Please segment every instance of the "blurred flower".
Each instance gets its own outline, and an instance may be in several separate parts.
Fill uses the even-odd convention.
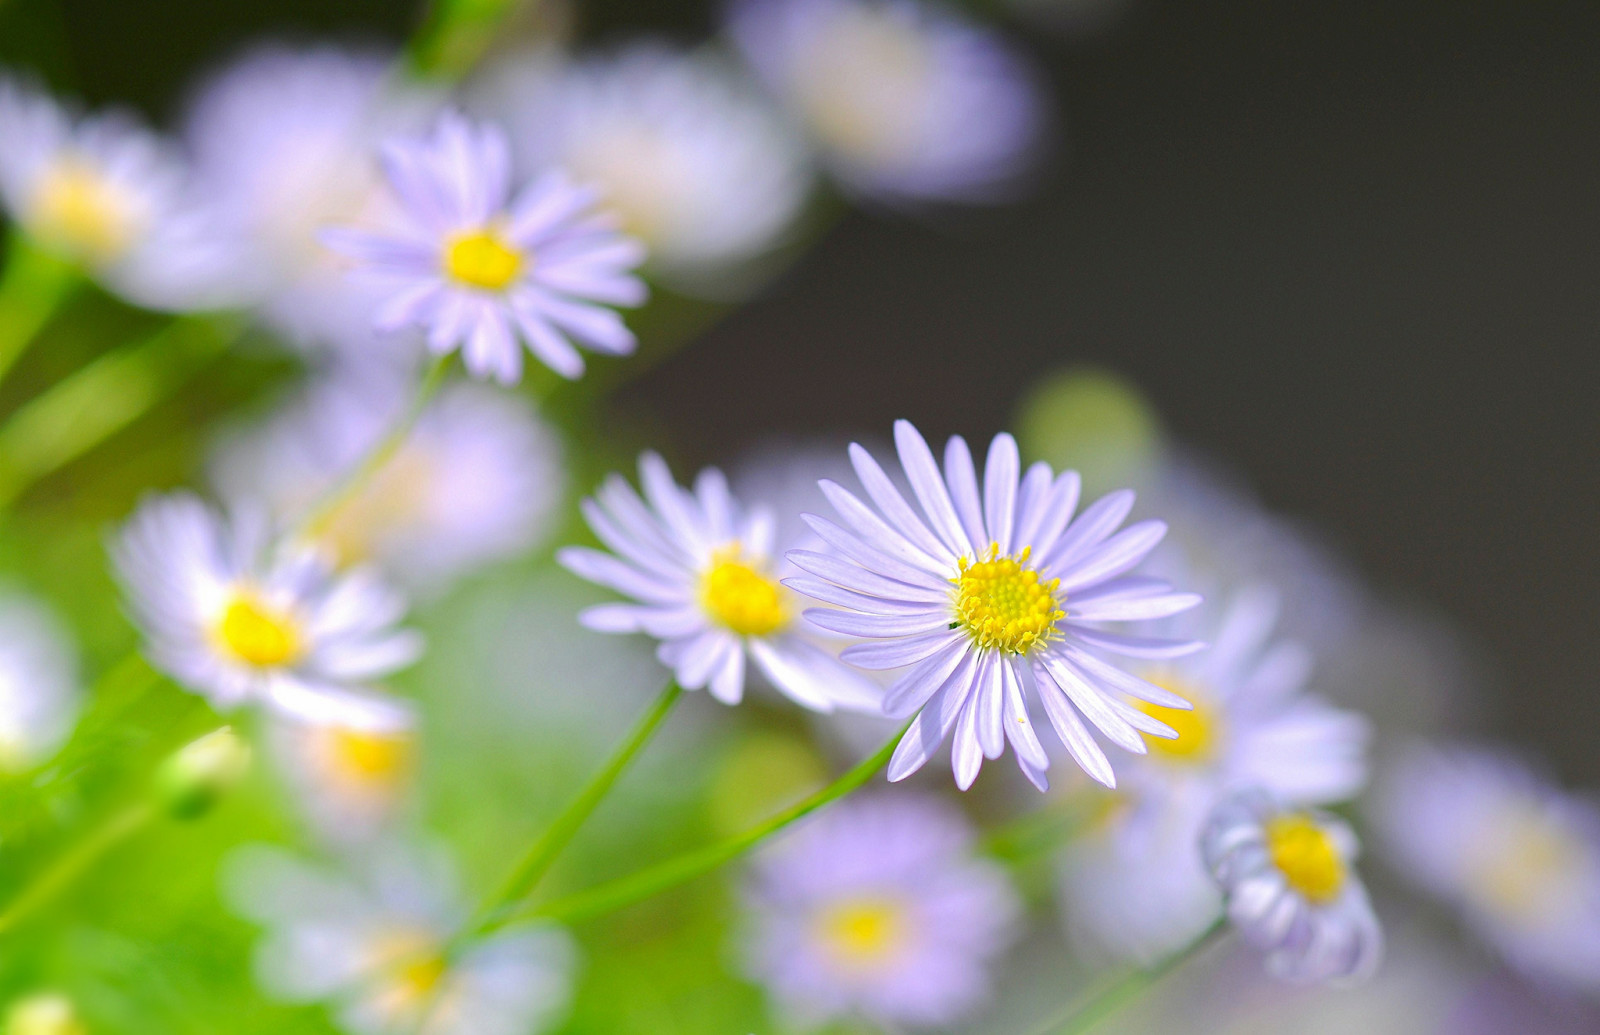
[[[582,611],[580,621],[593,630],[617,633],[643,632],[662,640],[656,655],[686,690],[708,687],[716,700],[736,705],[743,697],[747,653],[773,685],[803,707],[826,712],[838,706],[876,707],[879,688],[812,643],[798,628],[795,602],[772,573],[774,517],[762,507],[745,512],[731,495],[723,474],[713,467],[699,473],[692,493],[676,485],[664,461],[652,452],[640,456],[640,475],[648,506],[620,475],[611,475],[581,508],[591,529],[616,555],[577,546],[560,550],[558,560],[575,574],[633,598],[637,603],[600,604]]]
[[[1364,888],[1352,867],[1359,846],[1349,826],[1324,812],[1286,810],[1261,791],[1243,791],[1224,800],[1214,811],[1202,835],[1201,849],[1206,865],[1223,892],[1230,921],[1247,942],[1266,954],[1266,967],[1273,977],[1295,983],[1342,983],[1366,980],[1376,971],[1382,952],[1382,934]]]
[[[945,9],[908,0],[738,0],[730,11],[729,32],[756,72],[811,134],[834,174],[851,190],[889,200],[994,200],[1018,182],[1041,135],[1044,104],[1027,67],[996,36]]]
[[[1278,612],[1277,594],[1257,585],[1237,593],[1213,630],[1197,629],[1193,621],[1166,632],[1212,632],[1210,650],[1139,674],[1192,703],[1188,711],[1141,705],[1179,732],[1176,740],[1149,739],[1149,754],[1119,759],[1116,767],[1130,798],[1099,831],[1076,842],[1065,857],[1065,901],[1078,929],[1117,954],[1151,962],[1183,946],[1215,917],[1219,902],[1195,848],[1212,807],[1228,792],[1257,786],[1289,805],[1329,803],[1352,797],[1364,783],[1367,724],[1359,714],[1335,710],[1305,691],[1311,656],[1296,643],[1270,642]]]
[[[0,771],[16,771],[34,765],[53,754],[69,733],[78,707],[79,690],[76,661],[64,634],[52,615],[34,600],[12,591],[0,593]]]
[[[341,274],[347,263],[324,247],[316,235],[331,224],[371,224],[383,213],[384,197],[374,150],[381,137],[418,126],[435,106],[430,96],[398,89],[385,56],[353,53],[325,45],[301,49],[273,46],[252,50],[202,84],[190,108],[185,135],[195,157],[197,189],[214,203],[216,219],[240,245],[240,264],[235,270],[266,322],[303,347],[333,345],[366,357],[394,350],[376,341],[371,321],[382,292]]]
[[[148,641],[146,650],[154,664],[222,710],[256,700],[310,721],[376,722],[397,706],[350,688],[350,684],[381,677],[414,661],[422,649],[418,634],[394,627],[404,614],[404,600],[366,570],[336,576],[322,555],[306,548],[272,548],[266,522],[246,512],[229,521],[191,494],[177,493],[145,500],[114,544],[115,569]]]
[[[0,72],[0,201],[16,222],[40,246],[81,267],[109,289],[139,305],[161,309],[210,308],[234,301],[219,270],[233,266],[221,237],[210,232],[208,217],[192,204],[186,165],[167,143],[122,111],[78,118],[43,92]]]
[[[354,725],[337,721],[313,722],[281,717],[269,730],[269,743],[276,766],[290,786],[315,831],[325,839],[342,844],[371,841],[391,823],[413,785],[416,772],[416,718],[409,709],[398,709],[372,722]]]
[[[1040,699],[1064,745],[1084,771],[1109,787],[1116,783],[1109,761],[1079,717],[1080,711],[1114,743],[1135,754],[1147,751],[1139,732],[1175,737],[1171,727],[1125,702],[1123,694],[1174,709],[1188,707],[1183,698],[1105,662],[1090,649],[1141,658],[1172,658],[1197,650],[1200,642],[1130,636],[1102,629],[1100,623],[1158,618],[1187,610],[1201,600],[1155,579],[1125,576],[1166,534],[1162,521],[1144,521],[1113,535],[1133,504],[1132,492],[1113,492],[1072,520],[1080,489],[1075,471],[1054,476],[1048,465],[1037,462],[1021,478],[1016,443],[1007,433],[996,436],[989,451],[982,494],[966,441],[954,436],[947,445],[943,475],[923,437],[906,421],[894,425],[899,459],[927,521],[916,513],[870,454],[853,444],[849,454],[876,511],[831,481],[821,488],[852,531],[813,516],[807,521],[827,545],[826,551],[791,551],[789,560],[812,575],[785,581],[797,590],[833,606],[805,611],[808,620],[828,631],[882,641],[847,647],[842,660],[873,670],[914,667],[888,690],[883,709],[896,718],[918,714],[889,764],[889,779],[902,780],[923,766],[954,729],[952,758],[957,784],[965,790],[975,780],[984,758],[998,758],[1010,740],[1024,774],[1042,790],[1049,761],[1030,724],[1026,700]]]
[[[60,993],[46,992],[27,996],[11,1004],[6,1014],[5,1035],[88,1035],[88,1028],[78,1016],[72,1001]]]
[[[1600,808],[1566,794],[1508,755],[1482,749],[1413,747],[1385,778],[1378,818],[1391,854],[1406,873],[1432,893],[1460,908],[1478,934],[1530,977],[1590,992],[1600,991]]]
[[[987,968],[1015,938],[1019,904],[999,867],[974,856],[971,834],[960,812],[930,797],[899,796],[847,800],[834,806],[758,857],[746,896],[751,919],[744,966],[799,1022],[815,1024],[854,1014],[891,1029],[947,1025],[972,1013],[990,994]]]
[[[630,271],[644,258],[642,246],[615,230],[611,216],[592,212],[596,191],[571,186],[560,173],[550,171],[516,194],[512,193],[509,145],[502,130],[447,112],[428,137],[393,140],[383,148],[383,169],[400,205],[385,231],[371,232],[352,227],[328,229],[321,237],[329,246],[355,260],[358,272],[386,288],[375,325],[389,331],[413,324],[427,329],[429,350],[438,355],[460,349],[468,371],[512,384],[522,376],[521,340],[546,365],[566,378],[580,377],[585,366],[571,339],[611,355],[632,352],[636,339],[613,310],[591,303],[630,306],[643,302],[647,289]]]
[[[785,124],[738,74],[711,53],[684,54],[657,43],[629,47],[614,55],[556,68],[525,62],[505,76],[503,109],[519,159],[529,168],[560,167],[581,182],[594,184],[627,233],[645,243],[649,266],[688,290],[717,289],[729,267],[767,252],[795,219],[811,183],[806,154]]]
[[[491,562],[514,557],[534,545],[548,528],[565,489],[558,441],[525,400],[470,383],[448,385],[422,415],[398,452],[322,525],[318,537],[342,566],[373,561],[409,587],[427,591],[443,590],[455,578]],[[258,499],[284,520],[298,519],[315,506],[393,427],[416,391],[409,380],[366,371],[359,377],[346,373],[320,381],[265,425],[225,442],[212,463],[213,480],[224,498],[241,505]]]
[[[555,929],[512,928],[476,941],[453,956],[446,953],[447,944],[464,918],[450,869],[440,860],[390,845],[375,854],[359,878],[327,872],[277,850],[260,847],[236,855],[225,889],[237,910],[267,928],[268,935],[257,951],[256,971],[267,994],[290,1003],[331,1002],[341,1028],[356,1035],[524,1035],[545,1030],[565,1009],[570,993],[573,950],[567,935]]]
[[[167,811],[177,819],[194,819],[208,812],[241,781],[249,770],[252,754],[250,747],[231,727],[222,727],[184,746],[166,760],[157,773],[157,791]]]

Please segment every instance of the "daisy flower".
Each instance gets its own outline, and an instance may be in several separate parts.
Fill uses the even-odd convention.
[[[636,340],[610,306],[635,306],[645,300],[646,288],[630,271],[644,258],[642,246],[616,230],[611,215],[595,213],[596,190],[571,186],[563,174],[550,170],[513,196],[509,144],[502,130],[447,112],[427,137],[391,140],[382,150],[383,169],[398,204],[390,227],[379,232],[339,227],[323,232],[324,243],[355,260],[358,268],[386,290],[375,324],[385,331],[413,325],[426,329],[429,351],[441,355],[460,349],[469,373],[510,384],[520,380],[523,360],[519,340],[552,370],[567,378],[580,377],[585,366],[573,342],[616,356],[631,353]]]
[[[270,997],[292,1003],[330,1002],[340,1028],[352,1035],[527,1035],[548,1030],[564,1011],[570,995],[574,953],[568,936],[555,929],[510,928],[476,941],[456,955],[447,955],[446,947],[466,915],[450,869],[441,859],[389,845],[356,873],[327,872],[279,850],[259,846],[236,855],[225,877],[227,893],[237,911],[264,926],[268,932],[255,957],[258,980]]]
[[[0,593],[0,771],[21,771],[46,759],[60,746],[70,732],[79,704],[80,691],[76,659],[65,635],[54,617],[34,600],[14,592]]]
[[[269,729],[269,743],[276,767],[293,791],[313,829],[324,839],[338,843],[370,842],[390,825],[404,803],[416,777],[416,718],[411,710],[397,707],[390,713],[359,724],[339,721],[314,722],[280,717]]]
[[[908,1027],[945,1027],[972,1014],[990,995],[989,967],[1016,937],[1020,905],[999,866],[974,856],[972,834],[959,811],[930,797],[849,799],[813,819],[757,858],[745,896],[749,919],[743,962],[747,973],[771,992],[785,1012],[805,1025],[858,1015],[890,1031]]]
[[[912,0],[741,0],[731,8],[728,30],[753,69],[807,131],[837,178],[848,188],[865,195],[894,200],[991,200],[1014,185],[1026,168],[1041,134],[1044,105],[1029,68],[999,38],[948,10]]]
[[[538,543],[551,525],[566,486],[558,439],[525,400],[479,384],[448,384],[422,414],[396,454],[324,523],[317,540],[343,565],[373,562],[409,589],[437,594],[459,577],[491,563],[519,555]],[[222,498],[242,504],[258,500],[288,523],[303,517],[365,457],[400,418],[415,392],[413,380],[364,367],[359,376],[345,370],[318,382],[262,426],[235,435],[219,448],[210,467]]]
[[[140,306],[173,310],[221,306],[233,300],[217,270],[235,268],[222,238],[208,233],[206,216],[188,201],[189,174],[184,162],[166,142],[121,111],[80,118],[30,85],[0,72],[0,203],[19,227],[43,248],[78,266],[109,289]]]
[[[1590,993],[1600,990],[1600,811],[1591,802],[1567,795],[1511,756],[1483,749],[1410,748],[1386,779],[1378,816],[1390,854],[1408,876],[1440,898],[1459,908],[1478,935],[1529,977]]]
[[[873,707],[881,694],[875,686],[814,644],[799,626],[797,602],[773,574],[773,515],[762,507],[745,511],[732,496],[722,472],[712,467],[700,472],[692,493],[677,485],[663,459],[647,451],[639,464],[644,500],[619,475],[611,475],[581,509],[592,531],[615,554],[573,546],[557,552],[558,561],[574,574],[627,595],[637,602],[599,604],[580,613],[580,621],[591,630],[614,633],[646,633],[661,640],[656,655],[686,690],[707,688],[718,701],[732,705],[742,700],[747,656],[775,687],[803,707],[825,712],[837,707]]]
[[[1289,804],[1320,804],[1350,799],[1364,785],[1368,724],[1360,714],[1336,710],[1304,690],[1310,671],[1310,655],[1297,644],[1271,640],[1278,613],[1277,594],[1257,585],[1237,593],[1214,629],[1200,629],[1214,645],[1198,655],[1137,671],[1144,678],[1181,696],[1194,707],[1187,711],[1137,705],[1177,730],[1177,739],[1147,738],[1148,755],[1119,758],[1116,765],[1123,791],[1108,820],[1093,833],[1075,841],[1063,859],[1063,901],[1075,931],[1117,955],[1151,963],[1193,940],[1215,916],[1219,900],[1194,847],[1212,807],[1229,791],[1256,786]]]
[[[715,274],[767,251],[796,218],[811,182],[807,155],[783,119],[723,60],[707,52],[683,53],[661,44],[636,44],[617,53],[553,69],[528,63],[508,75],[503,89],[507,122],[519,159],[530,168],[557,166],[598,189],[625,231],[645,244],[650,267],[691,288],[716,285]]]
[[[920,433],[905,420],[894,425],[898,457],[921,511],[914,510],[877,462],[859,445],[850,446],[850,459],[876,510],[830,480],[821,485],[844,525],[807,515],[827,549],[790,551],[787,558],[809,575],[785,581],[789,586],[830,606],[804,612],[818,628],[875,641],[846,648],[842,660],[873,671],[910,667],[884,697],[884,712],[894,717],[917,716],[890,761],[888,775],[896,782],[919,770],[951,733],[955,782],[965,790],[975,780],[985,758],[999,758],[1009,740],[1024,774],[1043,791],[1049,762],[1030,721],[1028,701],[1041,703],[1068,752],[1083,770],[1106,786],[1116,786],[1112,767],[1082,719],[1128,752],[1146,753],[1141,733],[1175,738],[1175,730],[1124,698],[1182,710],[1188,701],[1103,660],[1100,651],[1151,660],[1178,657],[1200,649],[1199,641],[1132,636],[1103,628],[1105,622],[1152,619],[1178,613],[1201,602],[1196,594],[1175,592],[1164,581],[1127,575],[1161,539],[1166,525],[1150,520],[1116,531],[1133,505],[1133,492],[1113,492],[1075,516],[1080,478],[1037,462],[1022,474],[1016,443],[1008,433],[995,436],[988,453],[981,492],[968,445],[959,435],[948,442],[943,473]]]
[[[1224,800],[1214,811],[1201,837],[1201,851],[1206,865],[1223,894],[1229,919],[1245,940],[1265,954],[1268,972],[1277,979],[1295,983],[1355,983],[1375,973],[1382,953],[1382,934],[1365,890],[1352,866],[1359,847],[1353,831],[1335,817],[1318,811],[1285,809],[1261,791],[1243,791]]]
[[[205,80],[190,103],[183,136],[194,156],[196,190],[211,203],[213,217],[238,245],[240,264],[233,272],[265,323],[303,347],[331,346],[366,357],[386,351],[371,326],[382,288],[344,276],[348,261],[324,247],[317,235],[333,224],[376,225],[386,203],[375,151],[380,140],[399,131],[415,131],[434,115],[434,99],[414,88],[402,89],[391,74],[392,59],[380,54],[353,53],[324,45],[299,49],[271,46],[253,50]]]
[[[222,710],[257,701],[308,720],[371,724],[391,714],[396,706],[350,687],[385,675],[412,663],[422,651],[418,634],[394,627],[404,614],[404,601],[367,570],[337,576],[322,554],[308,549],[272,548],[266,522],[244,515],[228,520],[189,493],[147,498],[114,543],[115,570],[147,640],[146,652],[156,666]]]

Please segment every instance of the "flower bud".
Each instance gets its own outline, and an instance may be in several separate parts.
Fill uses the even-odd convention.
[[[173,754],[163,765],[157,775],[156,789],[161,802],[171,816],[180,819],[194,819],[206,813],[243,778],[250,765],[251,748],[231,727],[222,727],[190,743]]]
[[[59,993],[38,993],[19,1000],[6,1012],[5,1035],[86,1035],[87,1029],[78,1017],[71,1001]]]

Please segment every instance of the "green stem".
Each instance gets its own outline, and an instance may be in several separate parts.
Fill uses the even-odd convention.
[[[141,802],[113,815],[109,820],[60,858],[42,875],[24,890],[0,915],[0,936],[4,935],[33,912],[46,905],[68,888],[106,853],[145,827],[157,814],[149,802]]]
[[[40,331],[70,295],[72,290],[80,281],[74,266],[36,247],[19,231],[13,231],[4,271],[0,276],[0,379],[4,376]]]
[[[644,900],[710,872],[748,852],[771,835],[862,786],[887,764],[904,732],[904,727],[874,754],[804,800],[737,835],[629,875],[518,913],[520,917],[549,919],[570,923],[601,915]]]
[[[410,68],[417,74],[425,77],[456,81],[464,77],[503,32],[505,22],[521,8],[538,0],[433,0],[427,19],[413,41],[408,54]]]
[[[360,493],[375,475],[389,463],[404,444],[429,403],[442,385],[452,357],[448,354],[434,360],[426,372],[410,405],[395,425],[374,446],[340,483],[334,486],[300,523],[300,535],[313,539],[324,533],[339,511]]]
[[[197,317],[175,319],[153,334],[102,355],[26,403],[0,429],[0,508],[9,505],[30,485],[87,452],[167,398],[203,365],[222,353],[237,337],[243,326]]]
[[[1071,1008],[1039,1029],[1036,1035],[1080,1035],[1087,1032],[1174,971],[1220,942],[1228,930],[1226,918],[1219,918],[1210,927],[1187,946],[1149,968],[1130,971],[1121,978],[1086,1002]]]
[[[557,858],[601,802],[631,762],[658,729],[684,691],[674,678],[668,683],[613,753],[610,759],[533,845],[473,929],[487,930],[501,924],[535,888]]]

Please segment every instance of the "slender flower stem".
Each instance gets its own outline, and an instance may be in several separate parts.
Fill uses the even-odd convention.
[[[470,71],[501,32],[505,22],[521,8],[533,4],[538,0],[433,0],[428,18],[414,39],[409,51],[409,63],[412,70],[420,75],[452,81],[461,79]]]
[[[4,935],[33,912],[48,904],[69,887],[106,853],[145,827],[157,814],[149,802],[141,802],[111,816],[109,820],[57,860],[48,870],[30,885],[0,913],[0,936]]]
[[[0,378],[2,378],[69,296],[79,279],[74,266],[37,248],[19,231],[13,231],[3,272],[0,276]]]
[[[629,765],[661,725],[684,691],[674,678],[669,682],[615,750],[608,761],[533,845],[472,929],[488,930],[503,922],[533,890]]]
[[[1218,918],[1210,927],[1187,946],[1167,957],[1152,967],[1131,971],[1083,1004],[1077,1004],[1039,1029],[1036,1035],[1080,1035],[1087,1032],[1172,972],[1220,942],[1229,929],[1225,918]]]
[[[427,370],[410,405],[393,427],[379,440],[342,481],[334,486],[300,523],[300,536],[312,538],[324,533],[341,509],[364,490],[368,484],[397,454],[414,429],[416,424],[444,381],[452,356],[448,354],[436,358]]]
[[[541,918],[570,923],[602,915],[644,900],[710,872],[735,859],[794,822],[859,788],[887,764],[904,732],[904,728],[874,753],[831,783],[801,801],[741,833],[629,875],[515,914],[522,918]]]
[[[243,323],[196,317],[175,319],[154,333],[102,355],[26,403],[0,429],[0,508],[10,504],[30,485],[87,452],[167,398],[206,363],[222,353],[243,331]]]

